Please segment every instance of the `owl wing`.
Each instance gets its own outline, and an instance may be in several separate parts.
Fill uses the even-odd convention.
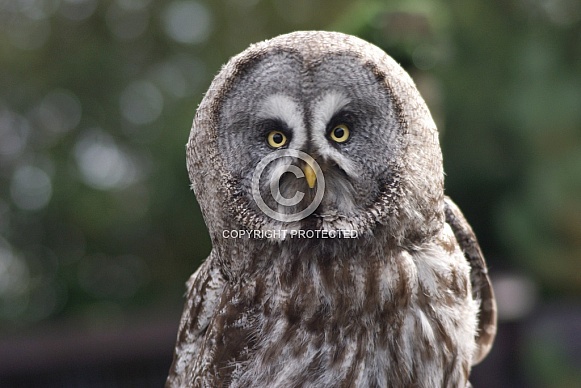
[[[214,250],[210,255],[190,278],[187,283],[186,303],[182,315],[178,332],[173,361],[165,387],[181,387],[187,385],[189,381],[197,363],[201,362],[198,358],[201,354],[202,341],[218,305],[224,288],[225,280],[216,263]]]
[[[445,197],[445,212],[446,222],[450,225],[457,240],[471,268],[471,278],[473,298],[480,302],[478,331],[476,335],[476,346],[475,353],[473,357],[473,365],[478,363],[487,355],[491,348],[496,334],[497,316],[497,312],[495,298],[484,257],[480,248],[474,232],[458,207],[449,197]]]

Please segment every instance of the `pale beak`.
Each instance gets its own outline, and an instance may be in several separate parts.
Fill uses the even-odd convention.
[[[316,183],[316,174],[312,167],[307,163],[305,163],[302,169],[305,175],[309,188],[314,188]]]

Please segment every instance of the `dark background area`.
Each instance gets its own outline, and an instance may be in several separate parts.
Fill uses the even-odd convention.
[[[209,238],[189,184],[185,166],[185,145],[197,104],[222,64],[251,43],[295,30],[320,29],[347,32],[377,44],[395,58],[414,78],[440,129],[446,172],[446,189],[463,210],[477,234],[491,270],[499,305],[500,329],[492,354],[472,372],[474,387],[579,387],[581,381],[581,3],[576,0],[405,1],[339,0],[221,0],[217,1],[87,0],[0,0],[0,387],[151,387],[163,385],[170,362],[183,301],[184,283],[210,251]]]

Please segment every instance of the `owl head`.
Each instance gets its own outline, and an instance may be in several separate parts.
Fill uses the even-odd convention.
[[[213,240],[222,238],[223,230],[356,230],[360,235],[382,233],[395,241],[418,241],[439,229],[443,222],[443,181],[442,160],[437,130],[426,105],[408,74],[381,49],[356,37],[334,32],[312,31],[287,34],[253,45],[229,61],[216,76],[197,111],[187,146],[188,172]]]

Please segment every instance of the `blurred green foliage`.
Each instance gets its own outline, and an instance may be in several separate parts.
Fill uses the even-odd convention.
[[[253,42],[297,28],[313,28],[341,15],[348,1],[294,2],[223,1],[217,2],[188,1],[154,2],[150,0],[1,0],[0,5],[0,233],[0,328],[8,329],[61,316],[86,317],[89,324],[94,321],[122,319],[124,314],[141,308],[180,308],[185,281],[210,251],[209,237],[189,185],[185,164],[185,145],[197,104],[223,62]]]
[[[458,202],[475,229],[493,270],[516,267],[534,277],[545,292],[557,295],[581,294],[581,125],[581,3],[567,0],[540,0],[502,1],[487,2],[429,1],[371,2],[376,8],[361,4],[359,14],[365,16],[355,22],[345,23],[348,31],[378,44],[399,61],[411,74],[428,103],[442,134],[447,192]]]
[[[0,328],[8,329],[62,316],[84,316],[89,321],[120,318],[132,310],[147,308],[180,308],[184,282],[210,251],[209,240],[186,174],[184,147],[197,104],[222,63],[254,42],[299,29],[330,29],[355,34],[382,47],[411,73],[440,127],[447,175],[447,193],[457,201],[474,227],[493,270],[516,268],[532,277],[548,295],[561,296],[581,295],[581,24],[581,3],[575,0],[410,1],[252,0],[191,1],[111,0],[0,0],[0,299]]]

